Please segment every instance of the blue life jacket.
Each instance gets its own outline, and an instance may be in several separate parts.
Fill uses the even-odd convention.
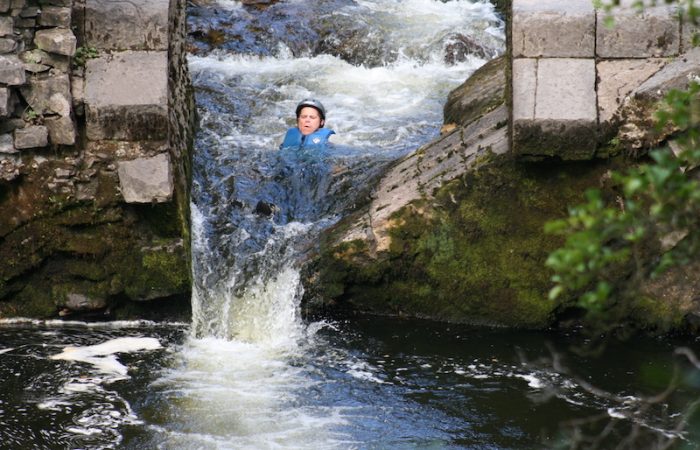
[[[335,133],[334,131],[326,128],[320,128],[313,133],[306,136],[303,135],[297,126],[289,129],[286,134],[282,144],[280,145],[280,149],[290,147],[307,148],[317,146],[324,146],[328,143],[329,137]]]

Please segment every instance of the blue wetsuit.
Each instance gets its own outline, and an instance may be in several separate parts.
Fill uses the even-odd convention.
[[[288,129],[282,144],[280,145],[280,149],[290,147],[307,148],[315,146],[324,146],[328,143],[329,137],[335,133],[334,131],[326,128],[320,128],[313,133],[306,136],[302,135],[298,127]]]

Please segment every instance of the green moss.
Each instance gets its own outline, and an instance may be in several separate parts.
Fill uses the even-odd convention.
[[[190,276],[184,256],[184,251],[181,246],[174,250],[164,247],[148,250],[138,257],[132,260],[134,264],[130,272],[121,271],[124,281],[124,291],[129,298],[137,300],[157,298],[184,292],[188,292],[190,283]],[[123,260],[128,264],[129,259]]]
[[[431,201],[423,200],[403,208],[392,216],[395,227],[390,229],[391,243],[388,252],[371,257],[364,241],[345,242],[335,246],[327,243],[322,247],[320,268],[322,284],[328,283],[327,295],[359,309],[380,314],[401,314],[449,321],[540,328],[551,324],[556,305],[547,299],[551,273],[543,266],[548,253],[560,244],[559,238],[543,233],[544,222],[565,215],[568,205],[579,202],[586,187],[597,185],[607,166],[602,163],[580,163],[557,166],[522,164],[506,158],[494,158],[492,162],[482,162],[479,169],[442,187]]]

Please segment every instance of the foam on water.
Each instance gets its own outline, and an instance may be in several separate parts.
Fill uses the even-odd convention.
[[[91,364],[102,372],[123,377],[127,375],[128,369],[117,360],[116,353],[128,353],[161,348],[160,342],[156,338],[142,337],[121,337],[95,345],[80,347],[66,346],[61,353],[51,356],[51,359],[58,360],[85,362]]]

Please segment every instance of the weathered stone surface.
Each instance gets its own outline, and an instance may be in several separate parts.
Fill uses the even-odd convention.
[[[51,106],[56,106],[59,102],[56,101],[57,96],[64,98],[70,104],[71,99],[69,78],[67,74],[59,74],[57,75],[51,74],[48,76],[42,76],[32,77],[27,85],[21,88],[22,94],[29,105],[37,114],[60,113],[61,108],[57,111],[53,110]],[[50,101],[53,97],[54,101]]]
[[[47,117],[44,122],[48,130],[50,142],[56,145],[75,145],[76,133],[75,125],[70,116],[58,116],[56,117]]]
[[[595,84],[596,76],[594,59],[545,58],[540,60],[526,59],[514,59],[513,64],[513,151],[524,158],[555,157],[568,160],[587,159],[593,157],[597,144],[598,134]]]
[[[170,158],[166,153],[149,158],[141,158],[129,161],[121,161],[118,165],[119,183],[124,200],[128,203],[149,203],[169,201],[172,197],[173,191],[173,183],[170,164]]]
[[[69,8],[52,6],[45,6],[41,8],[41,13],[38,20],[39,25],[46,26],[60,27],[69,28],[71,25],[71,9]]]
[[[639,13],[636,8],[632,7],[633,0],[623,0],[620,7],[614,11],[614,27],[607,27],[604,23],[605,14],[601,12],[598,15],[598,23],[596,29],[596,55],[605,58],[634,58],[665,57],[678,55],[680,51],[680,24],[675,6],[658,6],[654,7],[646,6],[643,12]]]
[[[69,70],[71,57],[63,55],[51,54],[39,49],[33,49],[28,51],[24,51],[19,54],[19,58],[26,63],[39,64],[46,65],[57,69],[63,72],[67,72]]]
[[[618,138],[623,145],[634,150],[651,148],[664,140],[673,129],[658,130],[655,126],[655,113],[658,108],[658,103],[671,89],[686,90],[691,80],[700,78],[700,48],[696,48],[679,58],[673,59],[629,94],[617,114],[621,123],[618,134]]]
[[[25,149],[41,147],[48,145],[48,129],[44,126],[35,125],[15,130],[14,135],[14,144],[17,149]]]
[[[491,111],[505,102],[505,96],[504,87],[506,83],[505,76],[506,56],[492,60],[484,65],[461,85],[450,93],[444,108],[444,124],[451,123],[465,125],[471,122],[479,116]]]
[[[12,17],[2,16],[0,18],[0,36],[7,36],[12,35],[14,27],[14,21]]]
[[[15,156],[11,156],[4,158],[0,156],[0,180],[2,181],[9,182],[14,180],[20,176],[20,172],[24,165],[21,160]],[[0,146],[2,146],[1,139],[0,141]]]
[[[14,146],[14,140],[12,134],[2,134],[0,137],[0,154],[11,154],[18,153],[18,150]]]
[[[17,47],[16,41],[14,39],[8,38],[0,38],[0,54],[4,54],[13,52]]]
[[[169,0],[146,0],[124,1],[102,0],[86,0],[85,7],[85,37],[87,45],[100,49],[119,50],[168,50],[168,20]]]
[[[25,71],[30,72],[34,74],[45,72],[51,69],[51,67],[46,65],[41,64],[29,63],[23,63],[23,64]]]
[[[514,57],[593,57],[595,50],[595,11],[591,0],[569,0],[565,1],[551,0],[513,0],[512,52]]]
[[[10,99],[11,97],[9,89],[0,86],[0,117],[5,117],[9,116],[12,112],[11,104]]]
[[[87,136],[89,140],[115,139],[120,140],[137,140],[142,139],[157,140],[166,138],[168,126],[167,101],[167,52],[139,52],[127,51],[88,60],[85,78],[85,96]]]
[[[23,85],[26,81],[24,68],[18,57],[14,55],[0,55],[0,83],[12,86]]]
[[[76,37],[70,29],[62,28],[52,28],[50,29],[37,31],[35,35],[35,43],[37,47],[48,52],[68,56],[74,56],[76,49]]]
[[[72,6],[73,2],[73,0],[39,0],[39,3],[42,5],[59,6],[68,7]],[[81,0],[77,0],[75,1],[79,1]]]
[[[0,13],[5,13],[9,11],[10,7],[10,0],[0,0]]]
[[[34,18],[38,16],[40,11],[39,7],[33,6],[28,6],[30,7],[26,7],[20,12],[20,17],[25,18]]]
[[[691,50],[680,57],[670,62],[639,86],[639,88],[634,93],[636,97],[646,99],[659,99],[666,95],[672,89],[682,90],[687,89],[690,81],[700,77],[700,47]]]
[[[601,123],[610,121],[627,96],[649,78],[657,72],[667,63],[667,59],[624,59],[622,60],[610,60],[600,61],[597,66],[599,80],[598,87],[598,103],[599,119]]]

